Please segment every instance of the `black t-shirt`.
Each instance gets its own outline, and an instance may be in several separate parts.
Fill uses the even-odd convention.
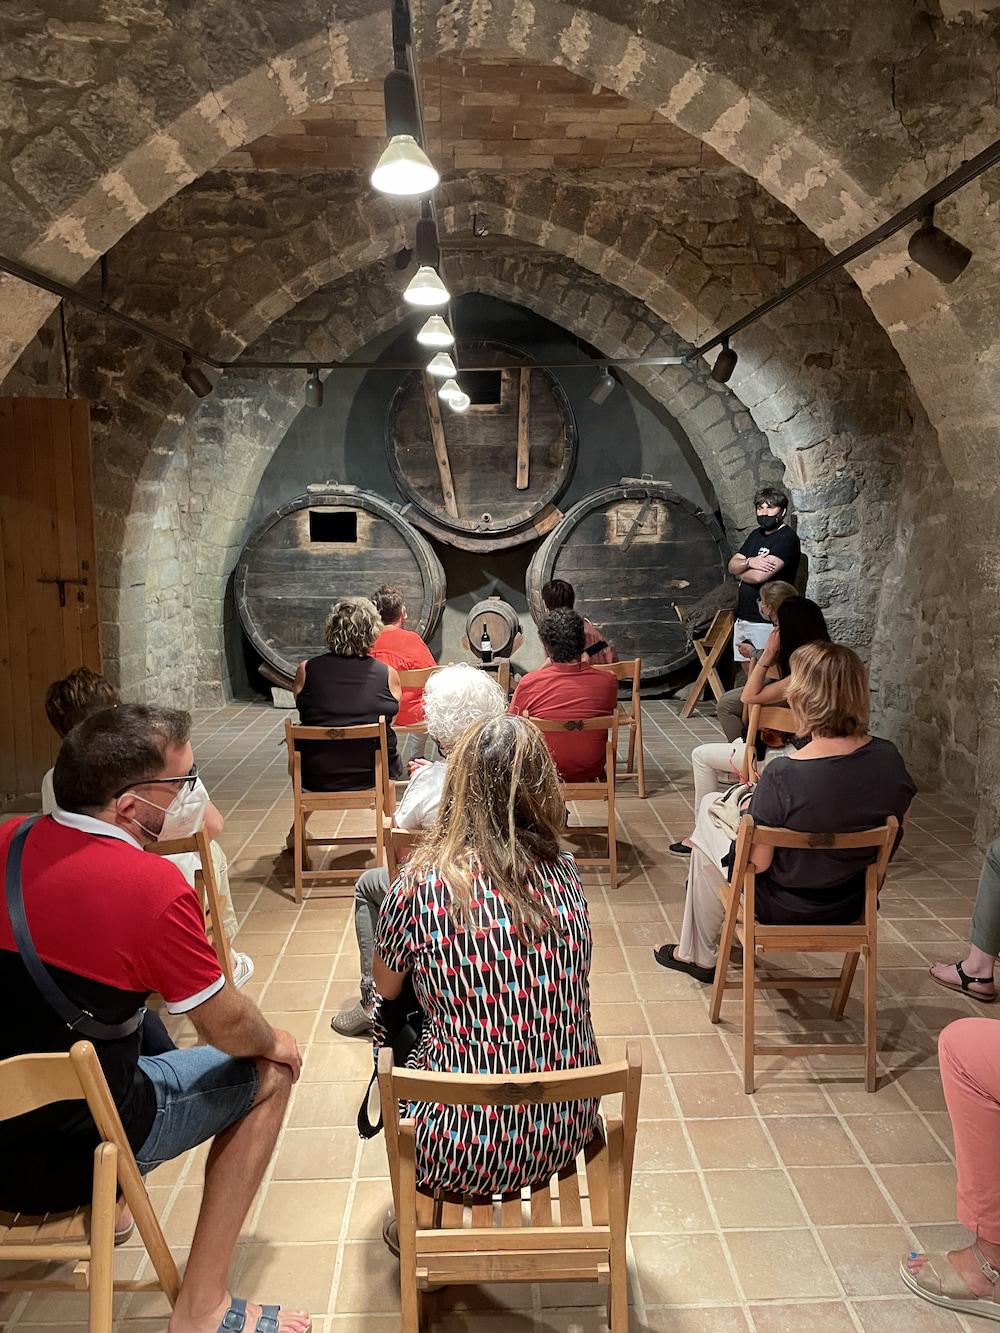
[[[770,533],[764,533],[759,527],[754,529],[740,548],[739,554],[752,558],[761,555],[771,555],[783,561],[785,566],[773,577],[789,583],[795,582],[800,559],[800,543],[796,531],[785,525]],[[738,619],[756,623],[766,623],[766,619],[758,610],[759,589],[764,585],[740,582],[736,614]]]
[[[307,726],[344,727],[377,723],[380,717],[385,717],[387,724],[387,746],[391,777],[401,776],[397,751],[396,735],[391,725],[400,705],[389,689],[388,666],[372,657],[343,657],[329,652],[306,661],[304,685],[296,697],[301,725]],[[374,779],[376,740],[299,742],[303,788],[313,791],[344,791],[370,788]]]
[[[761,773],[749,810],[756,824],[805,832],[850,832],[878,826],[894,815],[900,823],[917,789],[893,743],[874,736],[869,743],[849,754],[817,759],[775,758]],[[837,850],[777,848],[770,868],[756,877],[756,917],[767,924],[843,924],[858,921],[864,906],[865,869],[878,855],[874,849]]]

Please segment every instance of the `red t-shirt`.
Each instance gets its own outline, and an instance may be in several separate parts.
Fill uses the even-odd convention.
[[[603,641],[607,646],[596,653],[590,654],[588,660],[592,666],[613,664],[619,661],[614,647],[602,632],[584,616],[585,650]]]
[[[28,926],[37,952],[66,996],[104,1023],[123,1023],[136,1013],[152,991],[161,994],[171,1012],[185,1012],[212,996],[224,984],[217,956],[207,940],[198,897],[175,865],[143,850],[100,821],[67,814],[87,828],[68,827],[47,815],[29,832],[22,858],[22,885]],[[6,1163],[0,1185],[0,1208],[33,1212],[74,1207],[90,1197],[96,1132],[84,1102],[58,1104],[0,1124],[0,1157]],[[67,1051],[77,1039],[44,1000],[27,973],[15,946],[6,911],[0,911],[0,1059],[31,1052]],[[138,1066],[140,1031],[127,1038],[94,1043],[131,1145],[138,1149],[149,1135],[156,1109],[153,1088]],[[4,872],[9,844],[21,820],[0,825],[0,877]]]
[[[612,715],[617,709],[617,681],[614,676],[585,663],[552,663],[521,678],[515,690],[509,708],[510,714],[567,720]],[[603,731],[547,734],[544,738],[553,757],[562,780],[568,782],[583,782],[596,780],[604,769],[607,737]]]
[[[397,670],[412,670],[429,668],[436,665],[435,659],[419,634],[396,625],[384,627],[370,651],[370,656]],[[423,720],[422,688],[404,688],[398,712],[394,721],[396,725],[410,725]]]

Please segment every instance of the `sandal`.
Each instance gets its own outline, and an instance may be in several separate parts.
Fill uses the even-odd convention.
[[[905,1285],[915,1294],[931,1303],[956,1312],[1000,1322],[1000,1293],[997,1288],[1000,1278],[1000,1272],[984,1258],[976,1243],[971,1248],[983,1274],[993,1285],[993,1294],[988,1297],[978,1297],[970,1290],[944,1254],[928,1255],[919,1275],[913,1274],[907,1266],[907,1259],[900,1262],[900,1274]],[[917,1257],[916,1252],[911,1252],[910,1259]]]
[[[707,968],[676,958],[676,945],[668,942],[654,951],[654,958],[663,967],[684,973],[703,984],[710,985],[715,981],[715,968]]]
[[[279,1333],[278,1317],[280,1309],[279,1305],[262,1305],[261,1311],[253,1330],[247,1330],[246,1300],[242,1298],[232,1298],[228,1308],[219,1325],[218,1333]],[[311,1319],[306,1328],[311,1329]]]
[[[992,973],[986,977],[971,977],[966,974],[960,960],[954,964],[960,981],[959,985],[943,980],[930,971],[931,978],[941,987],[967,996],[982,1003],[994,1003],[997,998],[996,990],[990,995],[979,993],[968,989],[972,985],[995,985]]]

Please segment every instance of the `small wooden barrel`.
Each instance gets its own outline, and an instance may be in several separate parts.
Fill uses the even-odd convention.
[[[577,435],[574,415],[562,387],[551,371],[536,365],[516,350],[492,341],[469,341],[458,344],[457,364],[488,369],[459,373],[459,382],[474,399],[465,413],[456,413],[438,399],[439,382],[425,372],[413,372],[402,381],[390,404],[386,432],[387,461],[401,494],[410,502],[404,511],[409,520],[438,539],[467,550],[496,551],[525,543],[550,530],[561,515],[554,503],[569,482],[576,461]],[[508,367],[494,372],[487,368],[494,364]]]
[[[324,651],[323,626],[332,604],[345,595],[371,596],[383,582],[401,586],[407,608],[408,626],[428,639],[440,619],[445,597],[445,573],[426,539],[399,515],[398,509],[378,496],[352,486],[316,486],[272,512],[245,545],[235,572],[235,600],[244,631],[266,664],[282,677],[292,679],[299,661]]]
[[[491,597],[477,603],[469,612],[466,621],[466,633],[471,651],[478,657],[482,657],[481,645],[484,626],[487,631],[492,647],[492,657],[497,658],[509,658],[513,651],[515,638],[519,629],[519,618],[514,608],[498,597]]]
[[[725,538],[716,520],[664,483],[646,479],[623,478],[619,485],[594,492],[572,507],[535,552],[527,571],[526,589],[532,613],[537,619],[545,613],[540,590],[551,578],[564,578],[576,588],[576,607],[606,633],[621,659],[641,657],[643,684],[670,684],[695,660],[673,604],[683,607],[698,600],[726,578]]]

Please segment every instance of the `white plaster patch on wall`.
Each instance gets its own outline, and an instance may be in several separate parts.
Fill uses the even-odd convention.
[[[567,66],[575,71],[579,62],[589,49],[591,38],[591,26],[589,18],[581,13],[576,13],[567,28],[560,33],[559,42],[560,51],[565,58]]]
[[[248,126],[245,120],[232,112],[230,100],[212,90],[199,100],[193,109],[194,113],[200,116],[214,128],[228,148],[239,148],[252,137]]]
[[[328,30],[328,36],[330,52],[330,79],[331,91],[336,87],[353,79],[353,73],[349,57],[349,39],[346,31],[341,24],[333,23]]]
[[[749,96],[743,96],[732,106],[720,115],[704,136],[706,141],[721,152],[725,153],[726,147],[731,146],[744,130],[752,112],[751,100]]]
[[[148,157],[160,163],[164,172],[173,178],[178,189],[194,180],[198,173],[185,157],[177,140],[171,136],[161,132],[153,136],[148,143],[144,158]],[[142,164],[144,171],[148,171],[150,163],[144,159]],[[174,192],[166,189],[162,194],[166,195]]]
[[[849,266],[848,270],[862,291],[867,294],[877,288],[887,286],[901,279],[906,280],[909,276],[909,261],[905,250],[901,247],[894,250],[880,247]]]
[[[47,228],[39,248],[47,246],[50,242],[55,242],[63,246],[72,254],[90,262],[99,258],[99,252],[87,241],[86,224],[84,220],[72,214],[67,214],[57,219]]]
[[[307,83],[299,71],[297,61],[281,55],[268,61],[269,69],[291,114],[298,114],[306,110],[311,104],[312,100]]]
[[[641,73],[646,63],[647,55],[644,43],[636,35],[630,35],[621,59],[613,71],[611,86],[620,94],[624,95]]]
[[[443,5],[437,17],[436,27],[441,49],[454,49],[458,43],[459,35],[459,25],[463,6],[459,0],[450,0],[448,4]]]
[[[510,46],[519,52],[524,53],[526,48],[528,35],[534,27],[536,15],[535,7],[531,0],[515,0],[512,10],[509,28],[509,38]]]
[[[120,171],[116,170],[108,173],[103,177],[101,183],[102,187],[110,197],[120,204],[131,222],[136,223],[147,214],[148,210]]]
[[[705,77],[696,65],[692,65],[674,86],[666,102],[657,108],[657,112],[672,121],[676,121],[681,112],[705,87]]]
[[[468,24],[467,31],[469,44],[475,46],[481,45],[493,8],[491,0],[472,0],[469,9]]]

